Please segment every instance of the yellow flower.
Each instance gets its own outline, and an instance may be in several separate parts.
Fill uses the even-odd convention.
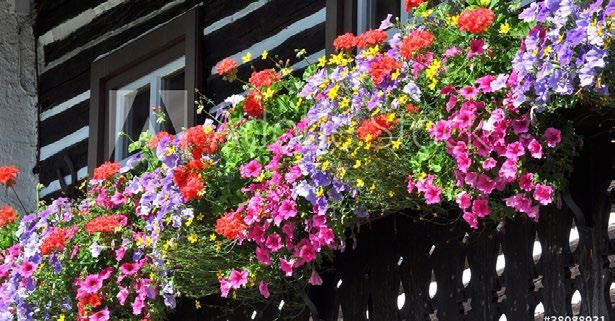
[[[445,18],[446,22],[450,25],[457,25],[458,19],[459,16],[457,15],[455,16],[448,16]]]
[[[480,5],[486,7],[488,7],[490,5],[491,1],[492,0],[480,0]]]
[[[428,17],[432,14],[433,10],[431,9],[429,10],[424,11],[426,12],[421,13],[421,15],[423,18],[427,18]]]
[[[325,171],[329,168],[330,164],[329,160],[327,160],[323,162],[321,166],[321,168],[324,172]]]
[[[360,160],[356,160],[353,166],[354,169],[356,169],[360,167],[361,167],[361,162]]]
[[[148,247],[152,245],[153,243],[153,242],[150,236],[147,236],[146,239],[145,245]]]
[[[190,226],[192,224],[193,220],[193,218],[190,218],[186,220],[185,223],[186,226]]]
[[[195,309],[197,309],[197,310],[202,308],[201,304],[199,300],[195,300]]]
[[[356,183],[358,188],[360,188],[364,186],[365,184],[363,180],[359,178],[357,178]]]
[[[275,91],[270,87],[268,88],[267,88],[263,94],[263,98],[266,100],[272,98],[275,93]]]
[[[543,57],[545,57],[549,56],[550,52],[551,52],[552,48],[551,46],[548,46],[544,48]]]
[[[209,240],[213,242],[214,241],[215,241],[217,236],[216,235],[215,233],[211,233],[209,237]]]
[[[62,314],[57,318],[57,321],[65,321],[65,316],[66,315]]]
[[[509,24],[508,23],[504,23],[500,25],[499,29],[499,33],[502,34],[507,34],[510,30],[511,28]]]
[[[196,217],[197,221],[200,221],[204,219],[204,214],[202,213],[198,213]]]
[[[324,194],[324,189],[323,187],[319,187],[317,191],[316,192],[316,196],[318,197],[322,197]]]
[[[431,126],[432,128],[433,123],[430,121],[428,121],[425,126],[426,129],[429,130],[430,130]]]
[[[408,96],[404,95],[400,95],[397,100],[400,105],[405,105],[408,101]]]
[[[222,242],[218,241],[217,240],[214,247],[217,252],[221,252],[220,251],[222,247]]]
[[[339,179],[343,179],[344,178],[346,173],[346,169],[344,168],[338,168],[338,173],[337,175]]]
[[[241,57],[243,63],[245,63],[249,62],[252,58],[252,56],[250,52],[247,52],[243,57],[242,55],[242,59]]]
[[[268,52],[269,51],[265,50],[261,53],[261,58],[262,60],[266,60],[268,56]]]
[[[334,100],[338,95],[339,90],[340,88],[339,84],[336,84],[335,86],[331,88],[327,94],[327,96],[329,99],[330,100]]]
[[[292,68],[288,67],[286,68],[282,68],[280,72],[282,77],[285,77],[291,74],[292,74],[293,70]]]
[[[198,238],[196,234],[194,233],[192,233],[188,235],[187,240],[191,243],[193,244],[197,242]]]
[[[437,79],[433,79],[429,85],[428,86],[429,89],[433,91],[434,90],[435,90],[438,83],[438,80]]]
[[[326,65],[327,60],[326,55],[324,55],[319,58],[317,66],[322,68],[323,67]]]
[[[399,139],[392,141],[392,146],[393,150],[397,150],[399,149],[401,144],[401,140]]]
[[[348,97],[344,97],[339,104],[340,109],[341,108],[345,108],[348,107],[350,103],[350,99]]]
[[[219,271],[216,273],[217,279],[219,279],[224,278],[225,274],[223,272]]]
[[[396,80],[400,75],[400,71],[398,68],[396,71],[391,74],[391,78],[392,80]]]
[[[373,192],[376,188],[375,184],[372,184],[369,189],[370,192]]]

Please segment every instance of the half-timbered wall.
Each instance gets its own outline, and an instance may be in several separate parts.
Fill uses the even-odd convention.
[[[204,50],[204,88],[199,89],[217,104],[230,94],[242,91],[239,85],[231,86],[211,71],[214,65],[224,57],[231,56],[238,60],[248,52],[252,52],[252,61],[241,65],[239,69],[239,76],[245,79],[249,76],[253,65],[257,68],[264,68],[271,63],[260,59],[260,53],[267,49],[270,57],[293,58],[292,66],[298,69],[305,66],[304,62],[296,62],[295,49],[306,49],[308,58],[313,61],[324,53],[325,39],[325,0],[211,0],[207,1],[191,0],[66,0],[60,1],[42,0],[37,3],[38,15],[35,30],[38,45],[39,79],[40,123],[38,171],[41,184],[46,185],[41,194],[45,197],[60,195],[63,189],[70,195],[77,184],[72,180],[80,181],[87,176],[90,94],[90,69],[92,62],[178,16],[197,5],[202,5],[203,17],[202,31]]]

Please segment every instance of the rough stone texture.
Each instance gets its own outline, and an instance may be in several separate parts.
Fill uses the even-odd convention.
[[[33,210],[36,202],[35,189],[38,179],[32,172],[36,164],[37,134],[37,105],[35,55],[35,42],[32,28],[34,19],[28,0],[0,0],[0,165],[16,165],[21,171],[15,188],[28,210]],[[17,209],[21,208],[13,192],[0,187],[0,206],[7,203],[13,205]]]

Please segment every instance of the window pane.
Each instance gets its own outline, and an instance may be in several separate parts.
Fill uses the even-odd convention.
[[[123,106],[120,106],[122,99],[119,100],[118,108],[118,115],[124,115],[121,131],[124,135],[118,139],[118,144],[116,147],[116,153],[119,152],[117,160],[121,160],[129,156],[128,147],[131,142],[137,140],[142,132],[149,130],[150,98],[150,86],[146,86],[135,90],[127,92],[125,91],[118,91],[119,95],[125,94]]]
[[[181,124],[182,122],[185,111],[188,106],[187,94],[185,86],[185,73],[183,69],[162,78],[161,91],[161,111],[164,112],[165,122],[160,125],[160,129],[168,132],[174,134],[180,129],[179,126],[175,126],[172,124]]]

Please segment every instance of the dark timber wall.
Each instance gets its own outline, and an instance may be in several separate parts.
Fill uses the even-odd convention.
[[[231,94],[241,92],[240,85],[230,85],[211,72],[217,62],[227,56],[240,56],[250,48],[254,58],[251,62],[240,66],[238,75],[245,79],[250,75],[253,65],[257,68],[271,67],[271,62],[258,58],[262,50],[269,50],[269,56],[296,61],[294,49],[305,49],[312,58],[324,53],[325,41],[325,0],[205,0],[61,0],[57,1],[44,0],[36,2],[38,13],[35,32],[38,39],[39,75],[38,79],[40,120],[39,127],[39,162],[37,168],[41,184],[48,186],[43,193],[46,199],[63,193],[71,195],[77,183],[70,180],[73,172],[79,181],[87,175],[90,68],[93,61],[189,10],[196,5],[203,5],[203,18],[204,70],[205,88],[198,88],[217,104]],[[63,192],[61,182],[64,177],[68,177]],[[87,23],[79,23],[85,16]],[[100,14],[92,15],[93,10]],[[295,65],[298,69],[304,65]]]

